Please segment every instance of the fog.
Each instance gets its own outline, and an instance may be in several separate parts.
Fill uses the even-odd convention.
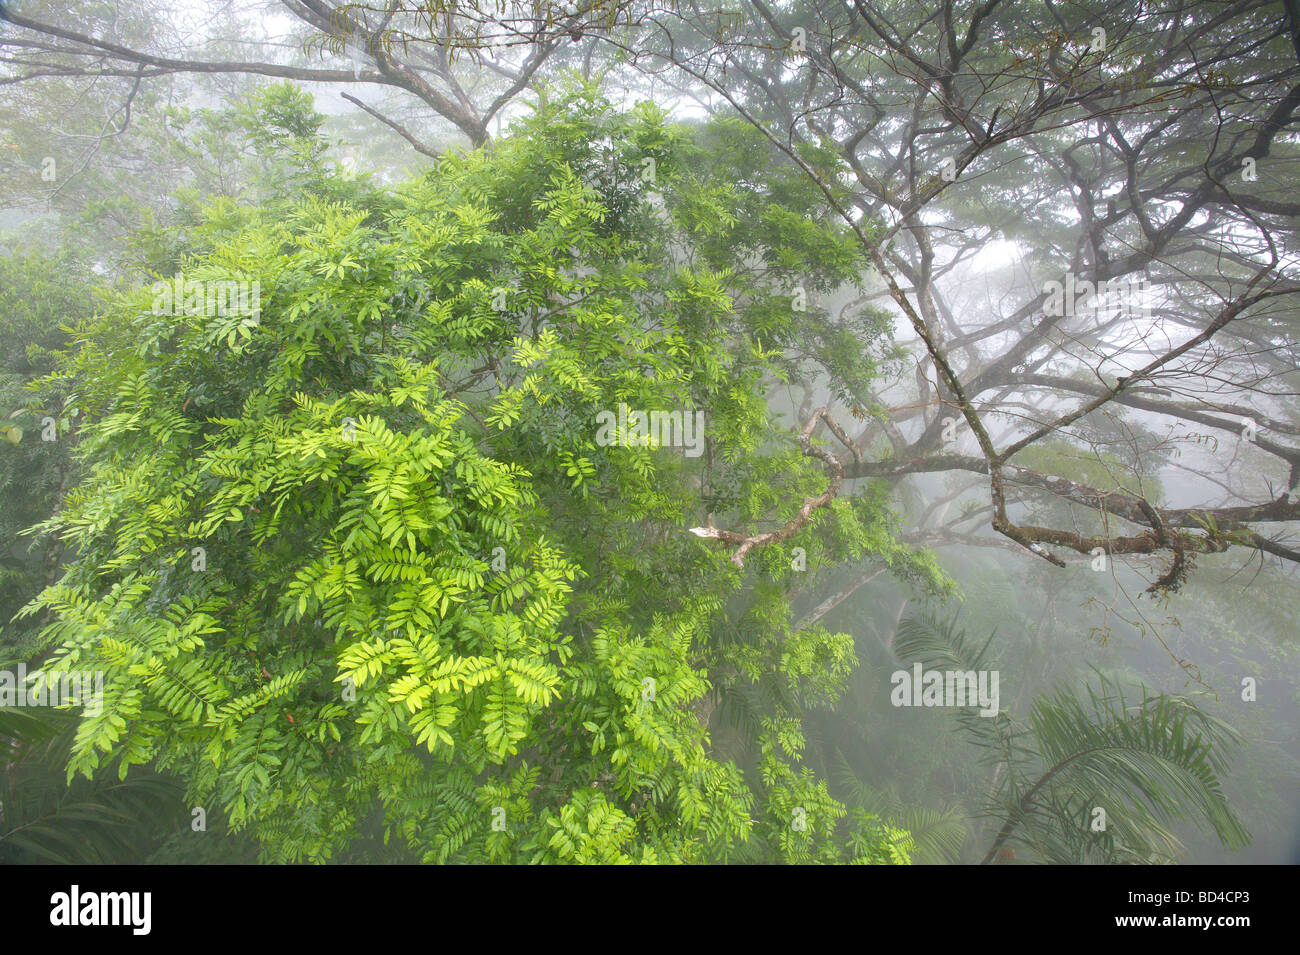
[[[1297,364],[1300,28],[1289,5],[964,2],[598,3],[208,2],[0,0],[0,793],[0,860],[10,864],[463,863],[1262,865],[1300,862],[1299,604],[1300,374]],[[96,690],[56,702],[36,691],[60,679]],[[966,673],[985,698],[953,697]]]

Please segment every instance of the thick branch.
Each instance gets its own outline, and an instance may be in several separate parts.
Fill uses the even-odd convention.
[[[805,498],[797,514],[778,530],[756,535],[748,535],[718,528],[713,525],[711,515],[704,526],[690,529],[691,533],[702,538],[717,539],[738,546],[730,559],[735,566],[743,568],[746,555],[754,549],[790,538],[810,522],[813,511],[830,503],[837,496],[845,475],[844,465],[830,452],[811,443],[811,437],[819,422],[825,421],[828,427],[850,450],[859,463],[858,452],[849,438],[829,417],[827,408],[821,407],[815,411],[797,438],[805,456],[818,458],[826,464],[831,475],[825,492],[813,498]]]

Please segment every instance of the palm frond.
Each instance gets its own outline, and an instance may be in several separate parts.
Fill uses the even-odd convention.
[[[1060,687],[1036,698],[1024,725],[1004,713],[990,719],[977,717],[969,708],[955,714],[971,741],[986,751],[986,761],[998,763],[997,782],[980,815],[997,820],[997,834],[984,860],[990,862],[1013,843],[1025,847],[1041,862],[1171,862],[1182,848],[1169,826],[1187,820],[1212,830],[1223,845],[1233,850],[1249,843],[1250,835],[1229,805],[1221,787],[1231,752],[1242,739],[1230,725],[1201,709],[1191,697],[1153,693],[1142,685],[1127,689],[1117,680],[1094,670],[1095,679],[1081,688]],[[979,670],[994,664],[989,639],[973,640],[952,620],[913,617],[901,622],[896,647],[900,657],[930,665]],[[1104,810],[1105,828],[1091,825],[1099,809]],[[916,833],[917,823],[897,819]]]
[[[105,773],[94,780],[79,778],[68,782],[65,772],[69,749],[78,724],[74,713],[44,708],[0,708],[0,782],[4,798],[0,805],[0,863],[106,864],[139,860],[145,847],[160,835],[158,820],[182,817],[182,789],[174,780],[140,770],[119,781]]]
[[[869,785],[860,778],[842,752],[837,750],[831,774],[832,781],[849,804],[877,814],[892,825],[909,831],[913,840],[912,859],[915,864],[956,864],[971,832],[960,807],[947,804],[935,808],[908,804],[901,800],[892,788],[878,789]]]

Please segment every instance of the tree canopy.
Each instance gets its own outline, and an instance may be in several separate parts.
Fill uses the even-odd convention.
[[[0,712],[0,770],[20,797],[0,807],[0,858],[56,858],[92,811],[114,820],[83,858],[187,857],[184,814],[213,818],[234,857],[274,862],[969,862],[1172,861],[1197,837],[1234,851],[1287,812],[1259,762],[1300,756],[1263,729],[1295,713],[1293,693],[1254,707],[1257,682],[1297,663],[1290,633],[1300,481],[1295,324],[1300,21],[1293,3],[1115,0],[1037,5],[1001,0],[746,0],[725,4],[283,0],[215,10],[201,23],[139,0],[62,9],[43,0],[3,0],[0,15],[0,226],[13,226],[0,256],[0,667],[27,666],[42,679],[100,673],[103,699],[73,715]],[[889,702],[890,673],[911,665],[1004,674],[1004,701],[942,723]],[[1237,811],[1229,758],[1245,746],[1259,806]],[[167,831],[118,832],[120,819],[161,807]]]

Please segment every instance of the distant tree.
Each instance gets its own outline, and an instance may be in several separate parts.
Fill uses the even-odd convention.
[[[87,312],[92,284],[86,265],[73,254],[28,248],[0,256],[0,496],[5,506],[0,511],[0,669],[31,654],[40,621],[13,622],[12,618],[37,592],[58,578],[65,547],[59,540],[35,540],[23,531],[55,512],[80,477],[73,453],[77,409],[75,393],[68,386],[38,383],[55,369],[58,353],[68,344],[68,324],[75,315]]]
[[[74,10],[27,0],[0,5],[0,61],[13,71],[7,82],[21,84],[55,76],[70,84],[88,78],[123,77],[125,119],[142,86],[160,77],[195,75],[214,77],[244,75],[399,91],[449,123],[475,147],[488,141],[491,122],[538,78],[540,70],[557,51],[581,36],[592,7],[533,0],[512,0],[502,3],[340,3],[329,0],[288,0],[263,5],[268,14],[288,15],[297,27],[287,43],[270,41],[256,19],[240,19],[224,9],[212,13],[227,32],[217,56],[188,51],[187,27],[172,28],[149,4],[129,7],[124,17],[114,4],[86,4]],[[437,154],[400,122],[352,96],[351,102],[402,135],[415,149]]]
[[[846,479],[975,474],[961,489],[982,494],[984,507],[948,509],[957,489],[922,515],[924,540],[1007,545],[1064,568],[1067,560],[1164,558],[1148,588],[1157,596],[1178,589],[1199,556],[1242,546],[1288,561],[1300,560],[1289,526],[1300,517],[1300,410],[1296,403],[1295,307],[1300,286],[1295,237],[1295,134],[1300,126],[1300,29],[1294,4],[1141,3],[1124,0],[1056,6],[1000,0],[746,2],[724,8],[650,4],[601,39],[642,71],[677,83],[711,108],[739,114],[817,184],[842,221],[851,226],[874,275],[873,297],[889,301],[916,365],[835,409],[843,426],[865,416],[853,437],[861,459],[842,458]],[[1150,487],[1161,469],[1191,472],[1200,491],[1160,503]],[[809,162],[809,150],[835,153],[846,167]],[[1088,483],[1086,459],[1110,472],[1103,483]],[[1067,463],[1046,467],[1048,441]]]

